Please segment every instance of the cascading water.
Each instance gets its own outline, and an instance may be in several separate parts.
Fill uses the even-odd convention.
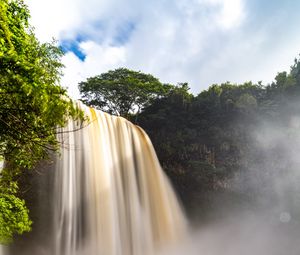
[[[71,120],[58,137],[62,145],[61,154],[56,161],[56,168],[54,180],[54,200],[53,241],[48,254],[60,255],[152,255],[169,245],[177,242],[185,236],[186,223],[180,207],[170,185],[159,164],[156,154],[148,137],[142,129],[134,125],[123,118],[113,116],[87,107],[81,104],[80,106],[88,117],[88,124],[81,128],[81,124]]]
[[[4,255],[5,254],[5,250],[3,246],[0,245],[0,255]]]

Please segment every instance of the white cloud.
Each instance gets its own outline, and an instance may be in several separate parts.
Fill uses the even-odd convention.
[[[241,0],[223,0],[223,5],[221,13],[220,18],[219,24],[225,28],[229,28],[234,27],[240,25],[240,24],[243,19],[245,14],[244,13],[243,4]]]
[[[164,82],[189,82],[195,92],[199,92],[213,83],[219,83],[228,80],[234,82],[241,82],[249,80],[258,80],[271,81],[277,71],[289,66],[299,50],[300,35],[291,40],[284,40],[272,39],[276,34],[276,28],[261,19],[255,20],[251,19],[254,14],[249,8],[250,0],[151,0],[147,1],[129,0],[125,1],[117,0],[28,0],[32,15],[32,22],[36,28],[37,35],[43,40],[48,40],[54,36],[59,40],[68,39],[74,39],[78,34],[86,36],[80,44],[81,49],[86,55],[85,61],[80,61],[73,53],[69,53],[62,59],[66,66],[63,84],[68,86],[73,97],[78,97],[77,83],[88,77],[122,66],[153,74],[158,77]],[[116,43],[115,39],[119,32],[129,22],[134,24],[134,30],[125,44]]]
[[[214,7],[215,11],[213,15],[216,23],[221,27],[225,29],[228,29],[232,28],[237,27],[242,23],[245,16],[244,1],[242,0],[199,0],[203,3],[205,3]]]
[[[40,40],[45,41],[50,41],[53,37],[59,40],[59,36],[62,31],[69,31],[77,28],[81,21],[80,8],[78,8],[78,0],[52,0],[50,1],[46,0],[27,0],[26,2],[30,8],[31,16],[31,21],[35,29],[36,34]]]
[[[71,52],[67,53],[62,59],[65,66],[65,70],[64,75],[61,82],[64,87],[68,88],[69,95],[75,99],[80,99],[79,91],[77,85],[80,81],[84,81],[86,78],[97,75],[101,73],[118,67],[123,65],[125,61],[125,48],[121,47],[103,46],[91,41],[87,41],[80,44],[81,49],[86,55],[85,61],[80,60]]]
[[[68,89],[68,93],[73,99],[77,99],[80,98],[79,91],[77,87],[78,82],[84,80],[86,77],[84,73],[82,71],[83,62],[78,59],[72,52],[68,52],[63,58],[63,61],[62,61],[65,66],[64,75],[61,80],[62,85],[66,88]]]

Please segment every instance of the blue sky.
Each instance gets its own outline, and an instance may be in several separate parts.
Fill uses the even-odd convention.
[[[212,84],[229,81],[235,83],[239,83],[247,81],[270,83],[279,71],[288,70],[294,59],[300,52],[299,14],[300,6],[300,1],[294,0],[155,0],[141,1],[137,0],[27,0],[32,16],[32,23],[35,27],[36,34],[41,41],[48,41],[55,37],[66,53],[62,60],[66,67],[62,80],[62,84],[69,88],[69,94],[74,98],[79,98],[77,83],[89,77],[120,67],[125,67],[152,74],[164,82],[174,83],[181,82],[188,82],[194,94],[198,93]]]

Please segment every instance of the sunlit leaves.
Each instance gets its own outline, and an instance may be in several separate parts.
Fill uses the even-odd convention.
[[[7,187],[14,187],[16,175],[21,174],[24,169],[32,168],[38,161],[47,157],[50,150],[56,150],[58,146],[56,138],[57,127],[63,126],[69,117],[79,117],[83,114],[75,108],[72,101],[66,98],[65,90],[59,86],[62,65],[60,61],[62,54],[59,48],[55,46],[55,42],[42,44],[38,41],[28,23],[29,13],[22,0],[1,0],[0,5],[0,129],[0,155],[10,164],[9,168],[14,174],[8,177],[4,175],[7,171],[2,172],[0,176],[0,221],[6,222],[6,228],[0,228],[0,242],[9,241],[14,234],[19,234],[30,229],[30,221],[28,217],[28,212],[23,201],[18,198],[17,187],[13,190]]]
[[[0,234],[1,232],[0,239],[0,243],[7,244],[11,242],[13,238],[13,233],[21,234],[26,231],[30,231],[30,228],[32,223],[28,215],[28,210],[25,205],[25,201],[19,198],[12,194],[0,194]]]
[[[79,84],[80,93],[82,94],[83,100],[87,104],[115,115],[126,116],[131,113],[140,112],[145,107],[149,105],[155,99],[167,94],[172,86],[166,84],[162,84],[158,79],[149,74],[134,71],[124,68],[120,68],[97,76],[89,78],[86,81]]]

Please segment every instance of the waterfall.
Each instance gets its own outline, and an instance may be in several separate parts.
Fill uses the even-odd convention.
[[[6,249],[6,247],[1,245],[0,246],[0,255],[4,255],[7,254]]]
[[[89,119],[83,125],[77,121],[70,121],[66,127],[61,130],[59,140],[62,146],[60,155],[56,162],[56,168],[54,182],[54,231],[53,250],[51,254],[60,255],[155,255],[160,249],[178,242],[184,236],[186,225],[183,214],[168,180],[162,171],[156,155],[150,140],[144,131],[123,118],[112,116],[106,113],[92,109],[81,104],[80,106]]]

